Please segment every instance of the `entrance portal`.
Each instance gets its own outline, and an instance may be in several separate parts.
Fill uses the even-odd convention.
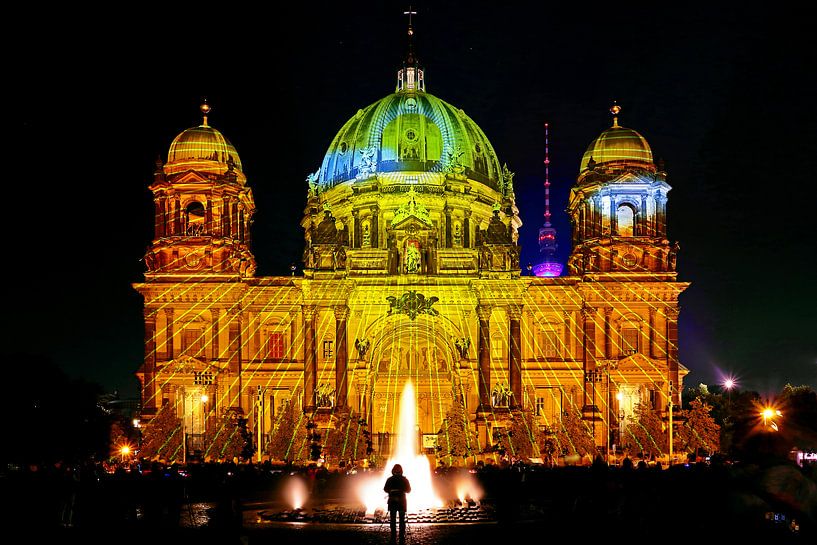
[[[457,380],[454,363],[454,352],[447,341],[447,337],[434,321],[419,318],[414,322],[405,317],[393,317],[383,335],[376,341],[369,370],[369,420],[378,451],[386,455],[399,428],[399,410],[400,396],[409,378],[415,386],[417,400],[416,416],[418,451],[432,446],[432,438],[442,426],[442,422],[451,405]]]

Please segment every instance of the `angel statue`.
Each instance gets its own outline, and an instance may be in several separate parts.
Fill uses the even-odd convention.
[[[377,161],[375,157],[377,150],[374,146],[360,149],[361,156],[361,160],[359,169],[359,173],[357,177],[359,179],[367,178],[375,173],[377,166]]]
[[[470,338],[468,337],[455,338],[454,343],[460,355],[463,359],[467,358],[468,351],[470,347]]]
[[[501,178],[501,189],[503,196],[510,197],[513,193],[513,180],[515,173],[509,170],[506,163],[504,164],[502,169]]]
[[[318,194],[318,182],[320,170],[318,170],[313,173],[308,174],[306,178],[308,185],[308,197],[316,197]]]
[[[365,338],[362,339],[355,339],[355,348],[357,349],[360,360],[365,360],[366,355],[368,350],[370,346],[370,341]]]
[[[464,152],[459,145],[454,151],[447,151],[447,161],[446,170],[455,174],[461,174],[465,171],[465,167],[461,164],[461,158],[464,154]]]

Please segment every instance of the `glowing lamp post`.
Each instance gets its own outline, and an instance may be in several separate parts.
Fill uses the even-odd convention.
[[[127,445],[125,445],[120,448],[120,454],[122,463],[124,463],[126,458],[130,455],[131,452],[131,448]]]
[[[764,427],[770,428],[774,431],[778,431],[779,428],[775,420],[775,418],[782,416],[781,411],[769,406],[765,406],[761,412],[761,416],[763,419]]]

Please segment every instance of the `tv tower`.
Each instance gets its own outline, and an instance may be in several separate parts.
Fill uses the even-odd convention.
[[[544,161],[545,169],[545,211],[544,215],[545,219],[544,225],[539,230],[538,242],[539,246],[539,251],[542,255],[544,260],[532,268],[533,274],[538,277],[553,277],[560,276],[564,266],[556,260],[556,251],[558,247],[557,240],[557,232],[550,222],[551,217],[549,197],[550,184],[549,179],[549,125],[545,122],[545,157]]]

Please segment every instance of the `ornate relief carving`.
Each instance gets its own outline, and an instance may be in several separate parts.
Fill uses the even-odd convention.
[[[405,314],[412,320],[416,319],[417,315],[422,314],[426,314],[430,316],[436,316],[439,314],[437,310],[432,308],[432,305],[439,300],[436,296],[429,297],[428,299],[422,294],[412,291],[408,291],[399,297],[389,296],[386,298],[390,304],[388,315],[399,314]]]

